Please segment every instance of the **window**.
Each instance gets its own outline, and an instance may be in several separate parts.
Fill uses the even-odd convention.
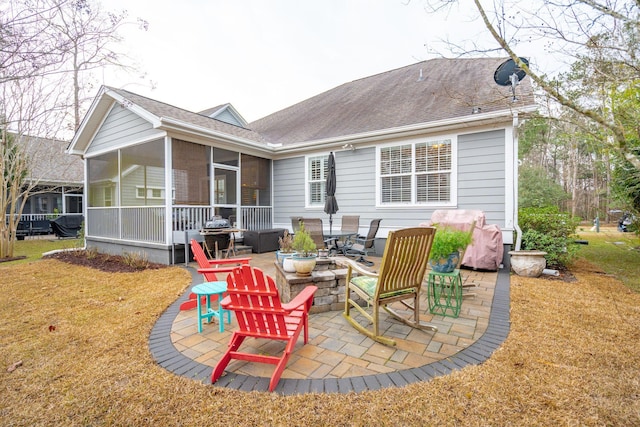
[[[113,205],[113,196],[112,198],[113,192],[113,188],[111,187],[106,187],[102,190],[104,191],[103,206],[108,207],[114,206]]]
[[[308,205],[313,206],[324,206],[325,198],[325,192],[326,178],[328,171],[328,155],[322,156],[307,157],[307,183],[308,195],[307,197]]]
[[[137,191],[136,197],[140,199],[164,199],[164,188],[155,188],[138,186],[136,189]]]
[[[443,139],[434,141],[410,143],[380,148],[379,154],[380,164],[380,203],[389,205],[412,204],[418,205],[429,204],[449,204],[452,200],[452,139]]]

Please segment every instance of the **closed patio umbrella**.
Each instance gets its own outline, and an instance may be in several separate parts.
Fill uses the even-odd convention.
[[[330,233],[332,233],[332,215],[336,213],[339,210],[337,201],[335,197],[336,185],[336,179],[335,162],[334,153],[331,151],[328,160],[328,172],[326,180],[326,195],[324,211],[325,213],[329,214]]]

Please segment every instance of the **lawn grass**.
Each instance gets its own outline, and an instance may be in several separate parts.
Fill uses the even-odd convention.
[[[14,256],[17,257],[25,256],[26,258],[1,263],[4,265],[12,265],[30,262],[40,259],[44,253],[54,250],[65,249],[79,248],[83,246],[83,243],[81,239],[62,239],[52,236],[35,239],[27,239],[15,242]]]
[[[276,393],[246,392],[217,387],[168,373],[153,360],[148,349],[149,333],[162,312],[189,286],[191,278],[187,270],[177,267],[133,273],[107,273],[50,259],[29,262],[0,264],[0,317],[0,377],[0,425],[48,426],[157,425],[254,425],[258,426],[311,425],[351,426],[384,425],[545,426],[549,425],[624,426],[640,425],[640,385],[637,374],[640,358],[637,348],[640,313],[640,295],[623,286],[617,279],[578,259],[574,265],[575,283],[543,278],[511,277],[511,321],[508,339],[488,360],[427,381],[361,393],[306,394],[281,396]],[[626,264],[622,256],[601,257],[604,264]],[[25,243],[30,246],[50,249],[49,243]],[[602,253],[609,254],[609,246],[603,245]]]
[[[640,238],[633,233],[623,233],[618,231],[616,227],[601,227],[599,232],[586,229],[579,230],[579,236],[583,239],[588,240],[589,244],[581,247],[578,256],[583,258],[602,269],[605,273],[613,275],[635,292],[640,292]]]

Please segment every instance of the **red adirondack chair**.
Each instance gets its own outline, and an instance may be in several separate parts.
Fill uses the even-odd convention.
[[[232,359],[277,365],[270,381],[269,392],[274,390],[294,348],[301,331],[304,331],[304,344],[308,342],[308,314],[313,302],[313,296],[317,289],[317,286],[307,286],[289,303],[281,304],[277,288],[274,279],[258,268],[242,265],[227,276],[227,295],[221,302],[223,308],[234,311],[239,329],[233,333],[227,350],[213,370],[211,380],[214,384],[220,377],[228,364]],[[282,356],[274,356],[239,352],[239,347],[247,337],[287,341]]]
[[[230,273],[235,268],[240,265],[248,265],[252,257],[223,259],[208,259],[204,251],[198,242],[194,238],[190,242],[192,252],[194,256],[194,260],[198,263],[198,273],[203,274],[205,282],[211,282],[221,280],[215,273]],[[190,292],[189,299],[181,304],[179,310],[189,310],[197,307],[197,296]],[[211,299],[214,300],[218,297],[212,294]],[[207,297],[202,296],[202,304]]]

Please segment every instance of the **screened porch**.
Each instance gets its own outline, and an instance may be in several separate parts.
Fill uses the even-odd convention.
[[[171,251],[176,244],[184,244],[189,233],[194,234],[203,228],[206,221],[214,217],[227,219],[231,226],[248,231],[272,228],[271,183],[271,160],[239,152],[166,137],[149,142],[122,148],[87,158],[87,189],[86,232],[87,242],[108,242],[123,245],[130,243],[142,248],[147,244],[157,248],[162,246]]]

